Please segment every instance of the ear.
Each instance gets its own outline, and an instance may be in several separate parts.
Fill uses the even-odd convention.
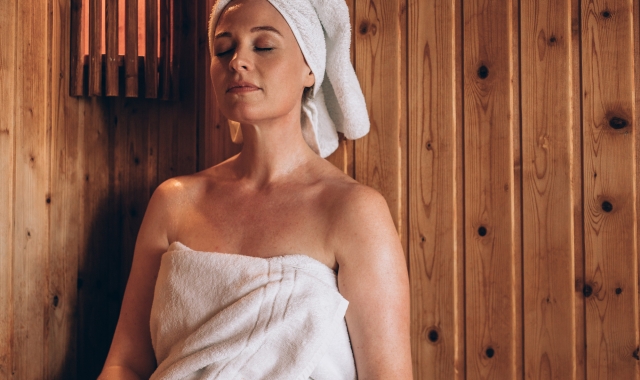
[[[307,70],[309,70],[307,75],[305,77],[303,83],[304,87],[313,87],[315,83],[315,76],[311,70],[309,69]]]

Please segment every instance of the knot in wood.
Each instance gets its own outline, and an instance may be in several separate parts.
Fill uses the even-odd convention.
[[[583,295],[588,298],[589,297],[593,294],[593,289],[589,284],[585,284],[583,288]]]
[[[365,20],[366,21],[362,21],[359,27],[359,33],[363,35],[367,34],[369,29],[369,23]]]
[[[488,68],[484,65],[483,65],[478,68],[477,74],[480,79],[485,79],[488,77],[489,73],[489,72]]]
[[[478,228],[478,234],[481,236],[485,236],[487,234],[487,230],[486,227],[482,226]]]
[[[436,343],[439,339],[439,334],[436,328],[431,328],[428,332],[427,336],[429,341],[433,343]]]
[[[611,128],[616,129],[620,129],[625,128],[628,124],[628,122],[626,120],[619,117],[614,117],[609,120],[609,124]]]
[[[613,210],[613,206],[610,202],[606,201],[604,201],[601,206],[603,211],[607,212],[611,212]]]
[[[493,348],[492,347],[488,347],[485,352],[485,353],[488,358],[492,358],[495,354],[495,352]]]

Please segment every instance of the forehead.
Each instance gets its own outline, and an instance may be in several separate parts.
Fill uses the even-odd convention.
[[[282,34],[289,33],[292,35],[289,25],[276,8],[266,0],[233,0],[226,6],[221,15],[216,26],[216,31],[223,29],[229,29],[240,26],[252,27],[258,25],[269,25],[278,29]]]

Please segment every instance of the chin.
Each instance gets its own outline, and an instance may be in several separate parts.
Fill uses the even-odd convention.
[[[240,123],[249,124],[256,124],[264,120],[276,119],[280,116],[284,116],[288,112],[280,112],[273,106],[268,106],[236,102],[231,105],[220,105],[219,109],[221,112],[227,119],[236,121]]]

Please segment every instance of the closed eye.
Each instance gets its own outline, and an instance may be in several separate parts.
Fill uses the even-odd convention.
[[[220,53],[219,53],[214,54],[218,57],[224,56],[233,51],[233,49],[230,49]],[[266,48],[255,47],[254,49],[257,51],[271,51],[275,48],[270,47]]]

